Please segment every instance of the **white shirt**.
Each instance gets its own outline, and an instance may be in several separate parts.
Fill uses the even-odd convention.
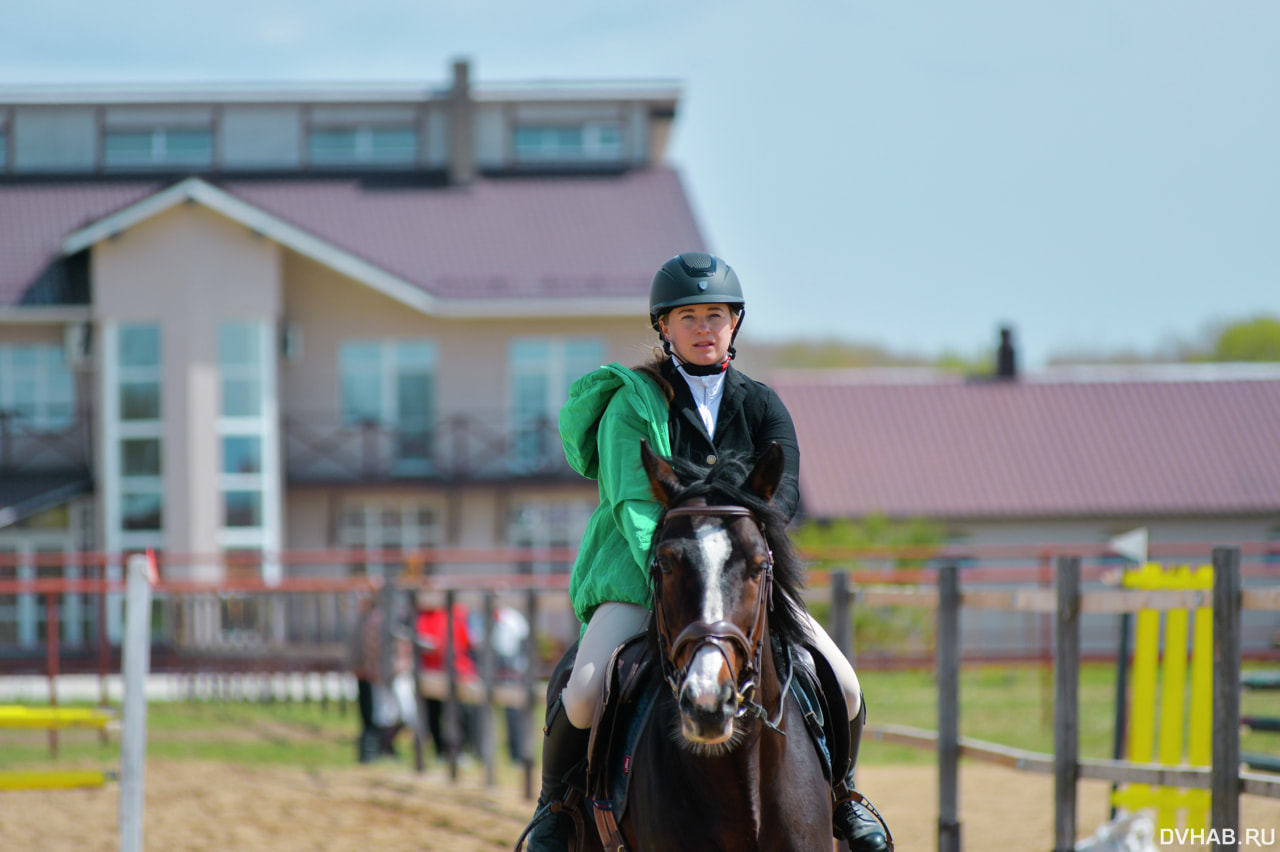
[[[722,371],[708,376],[694,376],[685,372],[682,365],[677,364],[677,368],[689,387],[698,411],[710,437],[714,437],[719,408],[722,396],[726,372]]]

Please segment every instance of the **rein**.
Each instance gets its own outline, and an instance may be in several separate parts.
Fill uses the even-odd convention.
[[[739,705],[738,718],[750,712],[773,730],[783,733],[779,727],[785,708],[786,695],[793,673],[789,664],[776,716],[771,720],[763,707],[751,697],[758,689],[757,680],[762,670],[764,639],[767,628],[767,612],[773,608],[772,595],[773,563],[771,550],[763,567],[754,620],[749,632],[745,633],[736,625],[726,620],[710,623],[702,621],[693,622],[684,628],[673,642],[668,642],[668,631],[662,605],[660,569],[652,571],[655,578],[655,617],[657,622],[663,675],[678,702],[680,686],[688,674],[688,664],[680,668],[677,662],[683,650],[691,644],[690,663],[703,645],[712,645],[729,664],[727,645],[735,645],[741,652],[744,664],[735,679],[735,694]],[[659,520],[659,531],[672,517],[702,517],[747,518],[753,520],[763,535],[765,527],[750,510],[741,506],[721,505],[679,507],[667,510]],[[656,557],[652,567],[657,568]]]

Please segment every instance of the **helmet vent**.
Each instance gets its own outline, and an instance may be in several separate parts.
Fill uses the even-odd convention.
[[[712,275],[715,270],[715,258],[710,254],[703,252],[689,252],[679,255],[680,262],[687,272],[692,275]]]

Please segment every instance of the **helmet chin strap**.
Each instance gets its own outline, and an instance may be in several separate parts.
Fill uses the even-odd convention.
[[[669,340],[664,335],[663,340],[663,346],[665,353],[678,363],[683,370],[690,375],[697,376],[709,376],[724,372],[728,367],[730,362],[736,355],[734,348],[730,346],[727,357],[720,363],[708,365],[692,365],[679,356],[672,347]]]

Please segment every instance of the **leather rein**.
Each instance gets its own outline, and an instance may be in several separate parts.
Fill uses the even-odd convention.
[[[739,718],[748,713],[761,719],[766,726],[783,733],[779,727],[785,707],[786,694],[792,678],[792,670],[789,664],[776,716],[771,720],[766,711],[752,696],[757,693],[767,624],[767,612],[772,609],[773,557],[765,544],[769,557],[761,569],[762,573],[752,626],[747,634],[730,621],[723,620],[712,623],[697,621],[686,626],[673,641],[668,641],[668,631],[662,605],[661,581],[662,573],[654,558],[654,613],[657,623],[663,675],[678,702],[680,686],[688,675],[688,663],[681,667],[677,662],[685,647],[693,646],[688,658],[690,663],[705,644],[714,647],[732,671],[729,655],[729,646],[737,646],[744,664],[734,679]],[[667,510],[659,520],[659,531],[673,517],[751,518],[764,535],[764,526],[750,510],[742,506],[724,505],[681,506]]]

